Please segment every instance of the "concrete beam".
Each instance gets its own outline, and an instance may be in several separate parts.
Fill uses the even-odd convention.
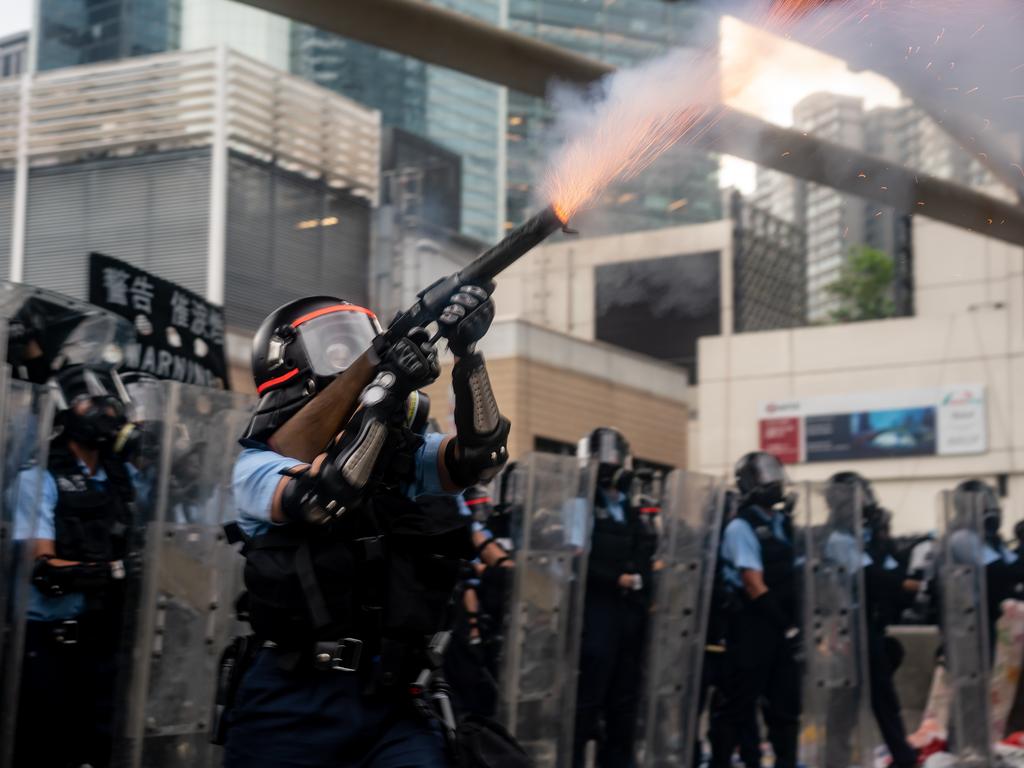
[[[587,84],[615,70],[611,66],[570,51],[505,30],[467,16],[417,0],[243,0],[249,4],[349,37],[487,80],[536,96],[544,96],[549,82],[559,79]],[[725,107],[699,146],[729,154],[913,214],[922,215],[1024,246],[1024,208],[999,201],[957,184],[916,174],[913,170],[789,129],[780,127]]]
[[[501,29],[478,19],[418,0],[242,0],[249,4],[344,36],[503,85],[522,92],[543,97],[550,81],[556,79],[585,83],[614,71],[613,67],[559,47]]]

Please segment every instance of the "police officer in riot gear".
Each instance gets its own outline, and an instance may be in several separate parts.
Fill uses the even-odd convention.
[[[720,682],[712,701],[709,734],[712,750],[711,768],[727,768],[740,741],[742,731],[759,699],[764,698],[763,714],[778,768],[796,768],[800,694],[800,664],[803,653],[796,589],[796,557],[790,516],[776,508],[786,503],[784,469],[776,457],[763,452],[753,452],[741,457],[735,468],[736,485],[740,496],[737,514],[726,526],[721,549],[724,578],[739,600],[739,608],[730,614],[726,638],[726,651]]]
[[[850,560],[844,551],[854,553],[859,550],[852,538],[859,515],[863,542],[861,563],[848,563],[852,572],[862,566],[864,575],[869,685],[871,706],[880,732],[892,757],[895,768],[911,768],[917,764],[918,753],[907,741],[899,700],[893,679],[898,660],[892,657],[893,645],[886,640],[886,627],[898,620],[907,595],[917,592],[921,584],[907,578],[905,569],[896,559],[892,540],[888,536],[888,511],[881,507],[870,482],[858,473],[846,471],[834,474],[828,481],[825,494],[835,528],[828,543],[832,556],[842,561]],[[830,706],[826,768],[846,768],[850,763],[850,739],[857,714],[857,701],[835,701],[836,706]],[[844,530],[849,541],[843,542]]]
[[[446,677],[453,690],[453,698],[457,712],[493,717],[497,709],[498,689],[498,663],[505,593],[511,582],[513,560],[507,548],[508,539],[498,535],[503,532],[491,530],[490,524],[503,522],[494,513],[489,491],[480,484],[466,489],[462,495],[463,512],[473,520],[473,539],[478,555],[474,562],[466,564],[458,591],[459,595],[452,644],[445,658]]]
[[[115,371],[73,366],[62,371],[51,384],[59,411],[55,421],[58,430],[50,445],[47,466],[23,469],[17,481],[17,535],[35,561],[29,604],[14,761],[17,767],[62,768],[87,764],[96,768],[108,765],[111,757],[115,675],[120,638],[129,537],[135,515],[134,470],[121,452],[134,428],[125,418],[125,394]]]
[[[586,743],[593,738],[598,739],[597,764],[605,768],[627,768],[635,764],[634,741],[648,609],[650,605],[652,562],[657,546],[655,530],[632,503],[629,495],[633,484],[633,462],[628,442],[618,430],[601,426],[580,443],[581,458],[596,460],[598,467],[590,557],[588,561],[575,729],[574,766],[583,766]],[[599,733],[599,724],[603,717],[604,730]]]
[[[457,359],[452,374],[457,435],[422,434],[423,419],[417,391],[437,378],[441,367],[428,333],[419,328],[389,348],[378,349],[377,375],[362,393],[358,410],[324,453],[308,464],[274,452],[267,444],[275,430],[304,406],[370,346],[380,329],[372,312],[333,297],[312,297],[285,304],[266,319],[254,339],[254,375],[260,399],[233,473],[251,621],[259,648],[241,679],[227,717],[226,765],[250,768],[300,766],[434,766],[448,764],[437,724],[426,717],[421,672],[441,664],[430,636],[442,635],[461,562],[474,556],[468,523],[452,496],[460,488],[491,479],[505,461],[509,422],[499,412],[481,355],[473,350],[493,320],[494,308],[487,291],[470,285],[459,290],[442,320],[442,332]]]
[[[1011,598],[1021,599],[1024,590],[1020,565],[1017,554],[1008,548],[1001,538],[1002,511],[997,494],[990,485],[974,477],[959,483],[953,491],[953,504],[958,515],[965,519],[969,518],[979,520],[982,526],[981,558],[985,567],[990,645],[995,646],[995,626],[1002,613],[1002,602]],[[962,536],[967,531],[960,531],[953,536]]]

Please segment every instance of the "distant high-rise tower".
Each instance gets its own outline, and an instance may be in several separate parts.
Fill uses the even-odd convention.
[[[649,0],[619,0],[615,2],[594,2],[587,0],[516,0],[509,5],[509,29],[620,67],[635,65],[676,48],[703,47],[715,37],[716,13],[691,3],[653,2]],[[599,212],[579,223],[586,234],[599,234],[713,220],[721,217],[717,159],[679,144],[642,174],[607,191]],[[552,112],[545,100],[510,91],[508,129],[508,224],[524,220],[536,203],[534,186],[544,169],[550,147],[546,136]]]
[[[181,23],[181,0],[39,0],[37,69],[41,71],[82,64],[117,60],[134,56],[176,50],[180,45]]]

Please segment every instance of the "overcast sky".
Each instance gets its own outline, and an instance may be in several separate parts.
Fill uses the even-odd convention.
[[[0,13],[0,37],[28,29],[31,23],[32,7],[32,0],[2,0],[3,9]]]

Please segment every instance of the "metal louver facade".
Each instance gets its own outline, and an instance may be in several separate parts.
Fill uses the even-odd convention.
[[[370,236],[370,204],[363,198],[234,152],[229,159],[225,292],[225,313],[230,327],[243,331],[253,331],[268,313],[281,304],[304,295],[320,294],[335,295],[356,303],[367,303]]]
[[[210,149],[200,148],[121,158],[108,158],[71,164],[31,169],[28,194],[24,282],[82,298],[88,298],[88,252],[98,251],[134,264],[201,294],[206,292],[210,178]]]
[[[10,269],[10,256],[14,209],[15,174],[11,172],[0,171],[0,280],[8,280]]]

